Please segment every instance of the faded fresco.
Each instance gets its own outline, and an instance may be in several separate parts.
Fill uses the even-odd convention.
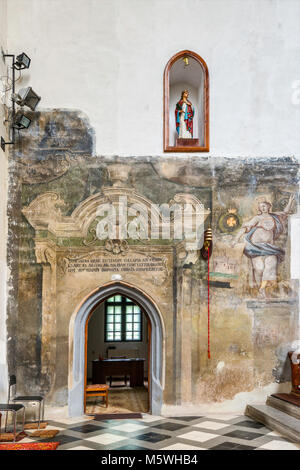
[[[256,287],[258,290],[258,295],[262,298],[267,297],[266,291],[267,285],[277,287],[277,263],[283,261],[285,251],[281,248],[275,245],[275,242],[283,232],[286,226],[286,222],[295,196],[290,195],[288,202],[282,212],[271,212],[271,208],[272,204],[263,198],[258,203],[258,214],[250,220],[244,223],[242,229],[237,236],[236,240],[238,243],[244,233],[244,241],[245,239],[244,253],[251,261],[251,265],[249,271],[249,281],[250,287]]]
[[[118,273],[124,282],[142,288],[159,306],[165,325],[166,339],[164,404],[222,402],[236,395],[273,382],[284,382],[290,379],[284,365],[290,342],[295,340],[297,321],[297,289],[289,274],[290,255],[288,222],[290,215],[296,212],[297,164],[293,159],[232,160],[223,158],[176,157],[105,158],[93,155],[93,133],[87,121],[80,113],[55,110],[37,114],[28,138],[24,137],[11,162],[10,209],[10,249],[11,286],[9,303],[8,334],[14,338],[9,344],[10,372],[16,371],[25,392],[28,383],[31,393],[42,390],[47,396],[48,404],[67,405],[70,364],[69,348],[72,340],[69,336],[70,319],[77,305],[94,289],[111,281],[112,275]],[[160,205],[171,201],[199,203],[204,207],[204,226],[213,228],[213,252],[210,261],[211,359],[207,358],[207,263],[186,236],[184,240],[147,238],[148,212],[152,204]],[[118,198],[126,196],[131,205],[143,202],[147,214],[130,215],[127,222],[138,236],[127,239],[101,240],[97,234],[101,216],[96,212],[100,202],[109,201],[116,205]]]

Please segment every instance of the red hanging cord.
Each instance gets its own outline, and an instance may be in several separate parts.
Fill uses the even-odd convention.
[[[209,302],[210,298],[209,283],[210,280],[209,275],[209,245],[208,247],[208,274],[207,278],[208,288],[208,325],[208,343],[207,350],[208,358],[210,359],[211,355],[210,357],[210,306]]]

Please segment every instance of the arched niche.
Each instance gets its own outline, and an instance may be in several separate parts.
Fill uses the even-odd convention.
[[[168,62],[165,68],[164,75],[164,152],[209,152],[209,77],[207,65],[203,59],[197,54],[191,51],[185,50],[174,55]],[[193,136],[188,138],[180,138],[176,130],[175,112],[176,104],[181,100],[181,91],[188,90],[189,94],[188,99],[192,104],[194,109],[193,126]]]

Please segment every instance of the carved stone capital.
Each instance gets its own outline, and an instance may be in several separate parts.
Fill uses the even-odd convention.
[[[52,269],[56,262],[56,249],[55,243],[49,240],[36,240],[35,243],[35,252],[37,263],[44,264],[50,264],[51,268]]]

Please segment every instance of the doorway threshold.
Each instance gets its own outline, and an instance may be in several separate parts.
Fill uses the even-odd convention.
[[[110,420],[114,419],[118,420],[125,419],[142,419],[143,415],[140,413],[120,413],[106,414],[102,413],[104,414],[88,414],[87,416],[95,417],[94,418],[94,420],[99,421],[106,420]]]

